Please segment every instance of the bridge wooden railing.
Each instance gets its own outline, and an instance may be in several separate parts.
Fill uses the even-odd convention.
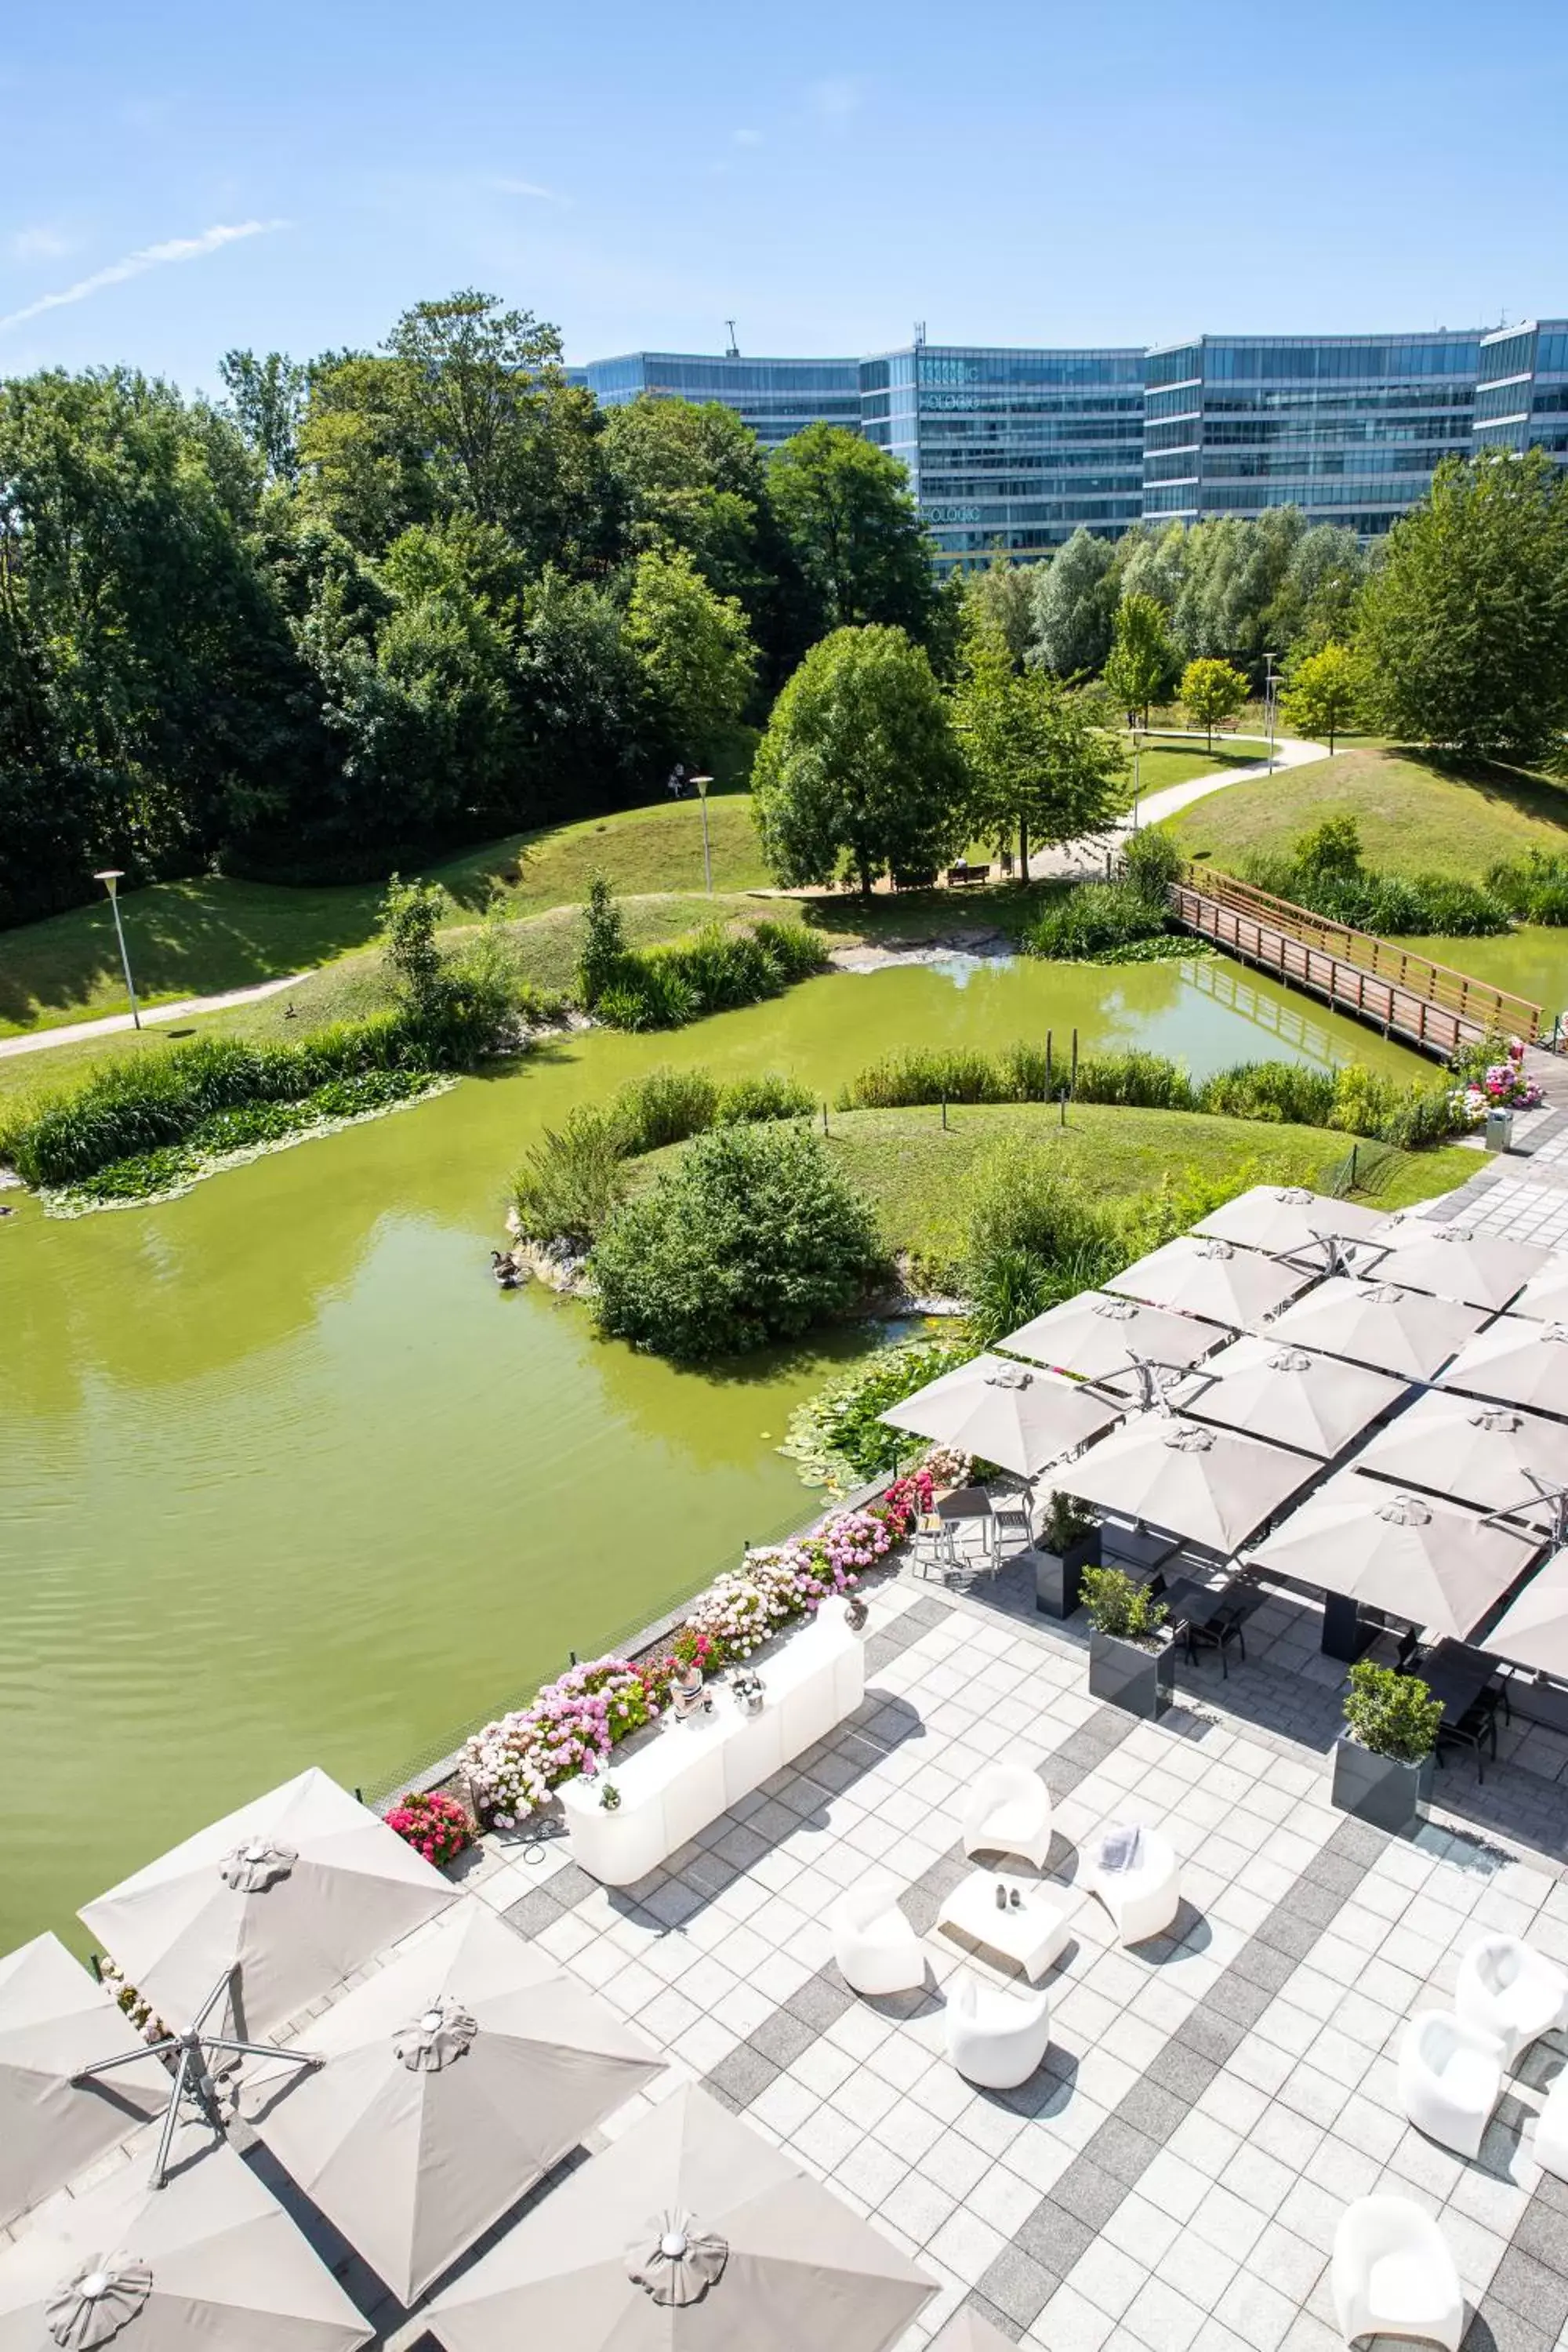
[[[1447,1054],[1489,1034],[1503,1033],[1534,1044],[1541,1035],[1542,1006],[1431,960],[1400,944],[1331,920],[1253,886],[1189,865],[1172,887],[1172,911],[1183,925],[1241,958],[1434,1052]]]

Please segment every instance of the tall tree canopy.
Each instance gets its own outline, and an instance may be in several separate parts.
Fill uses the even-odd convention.
[[[724,730],[741,718],[755,678],[756,653],[740,603],[715,594],[683,550],[666,553],[648,551],[637,559],[628,610],[627,637],[639,660],[675,749],[685,757],[712,763]]]
[[[1098,691],[1075,690],[1043,669],[1016,671],[999,631],[983,628],[973,632],[963,650],[955,703],[972,782],[972,823],[1005,848],[1016,839],[1019,881],[1027,882],[1030,846],[1054,845],[1104,828],[1125,806],[1126,752],[1110,726],[1106,698]]]
[[[773,452],[767,474],[772,503],[804,583],[812,635],[826,630],[874,623],[899,627],[918,643],[929,643],[938,621],[939,606],[931,567],[934,551],[910,492],[904,468],[887,453],[842,427],[815,422]]]
[[[925,653],[896,627],[841,628],[814,646],[778,698],[753,764],[752,793],[763,853],[777,879],[788,885],[824,884],[847,875],[868,892],[880,873],[905,878],[933,875],[966,839],[968,776],[943,698]]]
[[[1040,665],[1062,678],[1098,672],[1110,652],[1117,596],[1113,545],[1079,527],[1047,566],[1037,567],[1034,586],[1034,653]]]
[[[1359,645],[1373,719],[1391,734],[1478,757],[1562,765],[1568,717],[1568,480],[1543,450],[1531,450],[1522,458],[1507,454],[1439,467],[1427,501],[1393,527],[1385,558],[1369,577],[1361,603]]]

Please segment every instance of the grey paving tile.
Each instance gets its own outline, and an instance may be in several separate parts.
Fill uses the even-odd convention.
[[[1143,2079],[1193,2105],[1202,2096],[1220,2069],[1220,2062],[1186,2043],[1171,2041],[1157,2053]]]
[[[820,1971],[793,1992],[783,2005],[790,2013],[821,2032],[855,2003],[856,1996],[840,1979]]]
[[[1277,1909],[1255,1929],[1255,1940],[1295,1960],[1305,1958],[1319,1939],[1321,1930],[1317,1924],[1281,1906]]]
[[[1241,1974],[1227,1970],[1205,1994],[1202,2006],[1206,2012],[1221,2017],[1244,2028],[1253,2026],[1276,1997],[1271,1990]]]
[[[563,1916],[563,1906],[556,1901],[548,1885],[531,1889],[506,1910],[502,1916],[521,1935],[531,1938]]]
[[[1062,2174],[1051,2191],[1051,2200],[1097,2231],[1101,2230],[1126,2195],[1126,2184],[1086,2154],[1079,2153]]]
[[[748,2042],[742,2042],[718,2063],[704,2078],[706,2085],[735,2105],[747,2106],[777,2079],[783,2068]]]
[[[1246,2037],[1247,2028],[1234,2019],[1199,2006],[1177,2028],[1173,2039],[1219,2064],[1228,2060]]]
[[[1462,2352],[1555,2352],[1555,2338],[1504,2306],[1488,2302],[1474,2313],[1463,2339]]]
[[[1155,2141],[1113,2114],[1095,2131],[1082,2153],[1088,2160],[1128,2187],[1133,2186],[1159,2151]]]
[[[1021,2342],[1025,2328],[1001,2308],[988,2301],[984,2295],[976,2290],[972,2290],[960,2308],[994,2328],[1008,2341]]]
[[[1190,2103],[1168,2088],[1145,2077],[1121,2096],[1113,2113],[1113,2120],[1127,2124],[1157,2144],[1164,2142],[1190,2112]]]
[[[1296,1955],[1254,1939],[1242,1946],[1228,1965],[1226,1973],[1237,1975],[1262,1987],[1271,1994],[1282,1990],[1298,1965]]]
[[[746,2037],[745,2045],[781,2070],[786,2068],[819,2038],[820,2028],[783,2007],[763,2021]]]
[[[1071,2210],[1054,2194],[1047,2196],[1014,2231],[1015,2241],[1044,2269],[1064,2278],[1089,2247],[1102,2223],[1093,2223]],[[1111,2202],[1104,2214],[1108,2221],[1116,2205]]]
[[[1568,2275],[1538,2261],[1516,2243],[1511,2244],[1491,2277],[1481,2308],[1489,2313],[1494,2304],[1504,2306],[1533,2326],[1544,2329],[1552,2342],[1568,2323]]]
[[[1026,2329],[1032,2325],[1060,2282],[1059,2278],[1015,2243],[997,2255],[982,2275],[977,2287],[981,2296]]]

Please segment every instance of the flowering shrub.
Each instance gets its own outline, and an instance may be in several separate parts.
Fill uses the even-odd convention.
[[[437,1792],[427,1793],[409,1792],[386,1816],[387,1825],[431,1864],[439,1866],[456,1858],[471,1842],[471,1829],[466,1810],[457,1800]]]
[[[957,1488],[968,1484],[973,1475],[973,1457],[956,1448],[935,1446],[926,1454],[924,1465],[935,1485],[947,1488]]]
[[[881,1508],[886,1514],[896,1540],[902,1540],[915,1517],[930,1513],[933,1507],[934,1480],[929,1465],[923,1465],[912,1474],[897,1480],[888,1488],[881,1500]]]
[[[532,1705],[494,1722],[466,1742],[462,1760],[476,1794],[498,1825],[505,1827],[546,1802],[553,1787],[581,1771],[595,1769],[616,1742],[658,1714],[640,1669],[624,1661],[608,1657],[579,1664],[541,1691]]]
[[[1489,1109],[1500,1107],[1521,1109],[1537,1108],[1544,1098],[1542,1085],[1528,1076],[1524,1069],[1524,1042],[1517,1037],[1509,1040],[1501,1055],[1487,1063],[1479,1056],[1468,1066],[1461,1066],[1466,1081],[1463,1091],[1465,1108],[1473,1121],[1479,1121]]]
[[[853,1591],[859,1571],[885,1556],[907,1533],[913,1513],[930,1502],[931,1479],[924,1472],[900,1482],[883,1500],[863,1510],[835,1513],[815,1530],[784,1545],[750,1551],[740,1568],[725,1572],[696,1600],[666,1654],[639,1665],[608,1657],[579,1666],[541,1690],[533,1704],[493,1722],[467,1741],[461,1760],[476,1801],[498,1826],[511,1827],[519,1816],[543,1806],[554,1787],[579,1773],[596,1773],[616,1742],[662,1714],[675,1676],[693,1662],[708,1672],[747,1659],[784,1623],[815,1611],[824,1598]]]
[[[173,2038],[170,2028],[156,2014],[137,1988],[129,1981],[117,1963],[109,1955],[100,1955],[98,1964],[101,1982],[150,2047]]]

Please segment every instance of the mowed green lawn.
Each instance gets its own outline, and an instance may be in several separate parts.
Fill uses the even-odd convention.
[[[949,1107],[945,1129],[940,1107],[829,1113],[828,1150],[846,1174],[873,1202],[887,1249],[911,1255],[930,1269],[952,1266],[963,1245],[963,1200],[976,1162],[1007,1139],[1021,1139],[1050,1156],[1085,1196],[1108,1203],[1131,1200],[1191,1171],[1241,1190],[1253,1183],[1303,1184],[1321,1190],[1349,1158],[1352,1139],[1325,1130],[1189,1113],[1092,1105],[1070,1105],[1065,1127],[1054,1105]],[[1478,1159],[1472,1150],[1444,1147],[1418,1154],[1394,1153],[1377,1161],[1375,1201],[1391,1209],[1439,1194],[1474,1174]],[[683,1147],[677,1145],[637,1164],[647,1181]]]
[[[324,964],[363,950],[374,936],[380,884],[301,888],[226,878],[156,884],[121,896],[121,909],[137,990],[148,1005],[233,990]],[[700,893],[703,890],[701,811],[694,798],[618,813],[486,845],[426,869],[447,894],[452,924],[471,923],[497,895],[519,919],[581,899],[592,873],[601,867],[627,894]],[[0,1036],[125,1011],[126,1002],[110,908],[104,899],[41,922],[0,932]],[[715,891],[742,892],[766,882],[746,794],[711,797],[709,815]]]
[[[1287,853],[1299,836],[1331,817],[1351,814],[1356,818],[1367,865],[1394,872],[1435,872],[1479,879],[1494,862],[1519,857],[1531,849],[1568,851],[1568,790],[1546,779],[1499,768],[1466,771],[1390,749],[1362,746],[1326,761],[1243,782],[1167,819],[1164,827],[1187,854],[1235,872],[1248,855]]]

